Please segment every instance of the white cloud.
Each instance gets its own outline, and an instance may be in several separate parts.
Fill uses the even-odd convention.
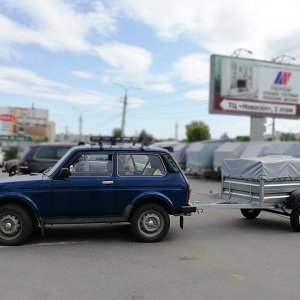
[[[18,68],[0,68],[0,93],[14,95],[19,95],[31,97],[41,100],[42,99],[46,99],[60,102],[63,101],[70,103],[77,104],[94,105],[101,104],[103,108],[105,107],[109,107],[113,108],[116,102],[115,98],[113,96],[90,90],[80,90],[58,82],[49,81],[30,71]]]
[[[199,54],[191,54],[189,55],[181,58],[181,59],[174,63],[174,69],[176,73],[180,76],[181,76],[182,80],[191,83],[208,83],[209,81],[209,58],[207,55]]]
[[[155,91],[162,93],[171,93],[175,91],[175,90],[172,84],[167,82],[165,83],[150,84],[147,88],[148,90],[152,92],[157,92]]]
[[[36,44],[49,50],[54,51],[61,51],[82,52],[90,51],[92,44],[88,41],[91,34],[105,35],[115,30],[114,18],[113,13],[105,9],[103,5],[99,2],[89,7],[89,11],[84,13],[79,12],[74,3],[65,1],[54,0],[50,1],[44,0],[1,0],[4,7],[3,11],[9,10],[14,12],[15,15],[21,15],[17,19],[8,19],[4,14],[0,15],[0,40],[7,45],[18,44]],[[22,18],[22,23],[19,22]]]
[[[14,68],[0,67],[0,79],[3,80],[10,80],[13,82],[22,82],[22,84],[36,85],[45,86],[56,86],[62,88],[68,87],[67,86],[67,85],[43,79],[43,78],[31,71],[25,69],[19,68]]]
[[[93,76],[90,72],[82,71],[72,71],[72,74],[77,77],[87,79],[92,77]]]
[[[119,43],[114,43],[110,44],[106,44],[102,46],[95,49],[96,53],[108,64],[115,68],[117,68],[126,74],[137,75],[147,74],[149,68],[152,62],[152,56],[150,52],[142,48],[137,47]]]
[[[192,90],[184,94],[185,98],[193,100],[206,101],[208,100],[209,95],[208,90]]]
[[[253,51],[256,57],[264,58],[267,55],[289,48],[289,45],[294,45],[294,39],[290,38],[298,35],[300,2],[297,0],[289,0],[287,4],[270,0],[261,1],[259,0],[246,1],[234,0],[212,0],[208,1],[204,0],[188,0],[184,1],[180,0],[165,0],[161,1],[143,0],[121,0],[117,1],[119,9],[123,9],[129,18],[140,21],[154,29],[159,37],[163,39],[177,39],[181,37],[189,38],[208,51],[221,54],[230,55],[236,48],[247,48]],[[284,44],[279,41],[284,41]]]

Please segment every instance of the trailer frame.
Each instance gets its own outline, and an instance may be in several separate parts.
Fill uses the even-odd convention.
[[[276,178],[271,180],[267,180],[262,178],[258,179],[246,178],[236,178],[222,175],[221,184],[221,193],[220,193],[222,201],[214,203],[203,204],[198,201],[194,201],[193,205],[198,213],[202,213],[206,209],[240,209],[242,214],[247,218],[252,219],[256,218],[262,210],[263,211],[284,216],[289,217],[291,225],[295,231],[300,231],[300,177],[294,178],[289,177],[281,178]]]

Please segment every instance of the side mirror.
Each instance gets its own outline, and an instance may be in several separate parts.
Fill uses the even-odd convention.
[[[59,173],[59,179],[69,178],[68,177],[70,176],[70,172],[69,168],[62,168]]]

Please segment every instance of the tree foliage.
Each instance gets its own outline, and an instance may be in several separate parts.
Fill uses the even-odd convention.
[[[222,138],[226,138],[229,139],[229,137],[227,133],[228,132],[224,132],[220,137],[222,140]]]
[[[280,140],[283,141],[296,141],[298,140],[295,134],[293,133],[281,133]]]
[[[122,130],[119,128],[115,128],[113,131],[112,136],[115,138],[121,138],[122,136]]]
[[[187,125],[186,126],[187,141],[190,142],[194,142],[198,141],[209,140],[211,137],[210,133],[209,128],[204,122],[200,121],[201,122],[195,121],[194,120],[191,124]]]
[[[235,141],[238,142],[246,142],[250,141],[250,136],[236,136]]]
[[[144,130],[142,130],[138,136],[138,141],[143,141],[145,145],[147,145],[151,144],[154,140],[153,136],[150,134],[149,134]]]

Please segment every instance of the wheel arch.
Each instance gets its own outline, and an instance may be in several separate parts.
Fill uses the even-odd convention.
[[[148,196],[141,199],[140,199],[134,203],[126,207],[125,211],[126,219],[129,221],[134,212],[140,207],[146,204],[156,204],[162,206],[170,216],[171,215],[173,214],[173,209],[171,205],[167,200],[157,196],[151,195],[153,196]]]
[[[36,226],[40,224],[39,223],[35,208],[29,203],[26,201],[17,197],[5,197],[7,198],[2,198],[0,202],[0,206],[7,204],[15,204],[20,206],[27,210],[31,217],[34,225]]]

